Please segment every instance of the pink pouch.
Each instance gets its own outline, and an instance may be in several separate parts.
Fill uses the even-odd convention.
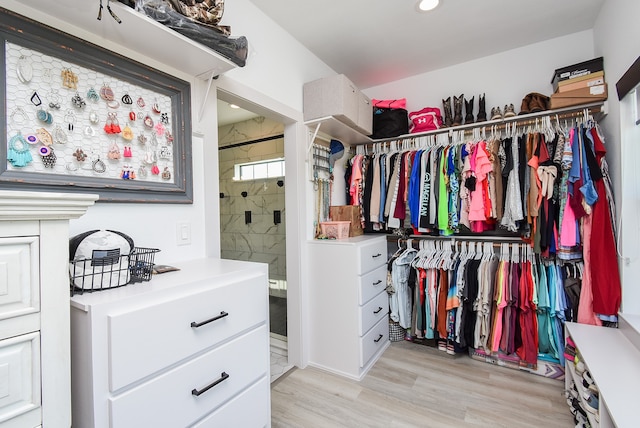
[[[406,98],[400,98],[402,99],[388,100],[382,100],[372,99],[372,106],[382,108],[401,109],[406,109]]]
[[[410,127],[410,133],[416,133],[429,131],[438,129],[442,127],[443,122],[440,110],[440,108],[426,107],[418,111],[409,113]]]

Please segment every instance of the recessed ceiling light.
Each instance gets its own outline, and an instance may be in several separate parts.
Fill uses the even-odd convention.
[[[439,0],[419,0],[418,4],[417,5],[418,10],[422,12],[433,10],[435,8],[439,5]]]
[[[241,108],[237,105],[233,104],[229,104],[229,107],[233,109],[238,109]]]

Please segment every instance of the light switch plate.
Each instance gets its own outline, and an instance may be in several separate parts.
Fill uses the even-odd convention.
[[[176,236],[177,240],[176,242],[178,246],[185,245],[191,245],[191,226],[189,222],[178,222],[176,226]]]

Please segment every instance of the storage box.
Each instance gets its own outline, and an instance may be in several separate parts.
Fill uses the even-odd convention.
[[[330,206],[330,219],[334,221],[346,221],[350,222],[349,237],[357,236],[364,234],[362,227],[360,216],[360,207],[352,205],[344,205],[340,206]]]
[[[371,135],[373,132],[373,106],[370,98],[362,93],[359,94],[358,113],[358,119],[356,125],[358,130],[365,135]]]
[[[602,84],[565,92],[552,94],[550,109],[556,109],[606,100],[608,95],[607,84]]]
[[[362,133],[368,135],[372,133],[372,112],[371,101],[343,74],[315,80],[304,84],[303,89],[303,117],[305,121],[331,116]]]
[[[556,92],[561,93],[589,87],[599,85],[605,84],[604,72],[601,71],[587,75],[574,79],[570,79],[560,82],[559,83]]]
[[[552,78],[551,81],[554,91],[557,91],[558,82],[604,70],[603,63],[603,57],[599,57],[591,60],[556,69]]]
[[[329,221],[327,222],[320,222],[322,234],[331,239],[344,239],[349,237],[350,221]]]

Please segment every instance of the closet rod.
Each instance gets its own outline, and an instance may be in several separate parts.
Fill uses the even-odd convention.
[[[518,245],[529,245],[520,239],[516,240],[502,239],[504,240],[484,239],[485,240],[477,239],[467,239],[461,238],[453,239],[449,238],[452,243],[465,241],[468,242],[477,242],[479,243],[490,242],[493,248],[500,248],[503,243],[511,245],[515,244]],[[424,238],[423,236],[417,237],[413,238],[402,238],[394,240],[389,237],[388,242],[406,243],[410,241],[413,243],[416,243]],[[442,241],[446,241],[444,238]]]
[[[413,235],[413,234],[406,238],[395,239],[392,235],[387,236],[387,242],[394,242],[399,241],[401,242],[409,240],[415,241],[420,240],[440,240],[444,241],[449,240],[456,241],[476,241],[483,242],[488,241],[496,243],[520,243],[527,244],[527,242],[523,241],[521,235],[513,236],[462,236],[458,235],[446,236],[422,235]]]
[[[476,128],[485,128],[490,131],[491,127],[495,126],[497,130],[503,130],[506,124],[514,123],[519,126],[527,126],[531,124],[535,124],[535,120],[548,116],[554,119],[557,115],[559,120],[561,120],[583,116],[584,110],[588,110],[591,115],[606,111],[606,101],[581,105],[552,110],[546,110],[539,112],[515,116],[513,117],[468,124],[418,133],[406,134],[394,137],[374,140],[370,143],[363,145],[372,147],[377,143],[396,141],[408,140],[424,136],[435,135],[447,133],[452,134],[457,131],[463,130],[470,132]]]

